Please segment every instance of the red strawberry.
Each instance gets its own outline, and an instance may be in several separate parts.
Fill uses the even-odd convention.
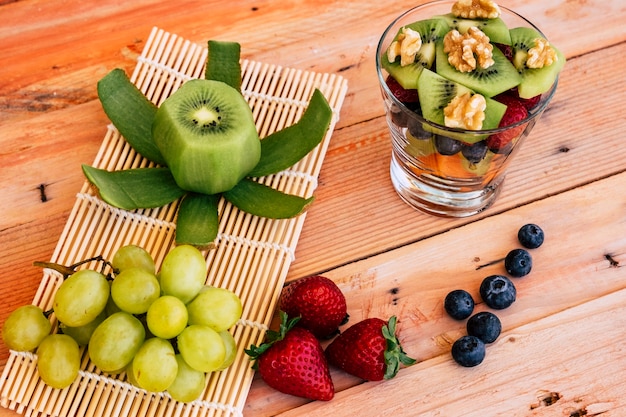
[[[516,87],[512,89],[507,93],[503,93],[510,95],[518,100],[525,106],[528,111],[530,111],[537,105],[540,100],[542,96],[541,94],[527,99],[521,98],[519,96],[517,88]]]
[[[334,386],[323,350],[317,338],[309,331],[300,327],[294,327],[299,318],[288,319],[288,315],[281,311],[281,323],[279,332],[269,330],[266,334],[266,342],[258,346],[252,345],[246,352],[255,362],[252,368],[258,371],[262,379],[271,387],[284,393],[310,399],[328,401],[334,397]]]
[[[299,279],[284,288],[279,301],[279,309],[285,312],[290,317],[301,316],[298,326],[308,329],[318,338],[328,338],[335,335],[338,331],[338,327],[346,322],[348,318],[346,300],[344,295],[333,281],[325,277],[317,275]]]
[[[396,317],[392,316],[388,322],[378,318],[369,318],[359,322],[347,329],[334,340],[326,349],[325,353],[329,363],[351,374],[366,380],[374,381],[393,378],[397,373],[401,364],[411,365],[417,361],[405,354],[395,334]]]
[[[524,120],[528,115],[528,111],[524,105],[519,99],[507,94],[502,94],[493,98],[507,106],[506,111],[499,124],[499,128],[511,125]],[[510,142],[521,134],[527,125],[523,124],[517,127],[498,133],[492,135],[487,138],[487,144],[490,149],[494,150],[498,150],[504,147]]]
[[[510,45],[508,45],[496,43],[495,46],[498,47],[505,56],[510,62],[513,62],[514,54],[513,47]]]
[[[404,103],[418,103],[419,101],[418,94],[416,89],[406,89],[401,86],[392,76],[387,76],[386,83],[390,90],[393,95],[400,101]]]

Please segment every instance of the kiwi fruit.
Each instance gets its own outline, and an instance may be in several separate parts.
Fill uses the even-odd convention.
[[[470,27],[476,27],[488,36],[491,42],[506,45],[511,45],[511,37],[510,32],[505,22],[501,18],[485,19],[471,19],[458,17],[451,13],[440,16],[445,20],[451,30],[455,30],[464,35]]]
[[[381,63],[384,69],[405,89],[413,89],[417,88],[417,81],[424,67],[425,68],[432,68],[436,55],[436,44],[449,30],[445,21],[441,19],[428,19],[412,23],[405,26],[419,33],[422,41],[422,46],[416,55],[414,63],[405,66],[401,66],[399,56],[394,62],[390,62],[386,53],[381,58]],[[396,40],[401,31],[394,38]]]
[[[255,167],[260,158],[260,142],[250,107],[238,90],[221,81],[201,79],[194,79],[187,82],[161,104],[156,113],[152,128],[153,139],[160,150],[178,185],[184,190],[207,194],[216,194],[231,189]]]
[[[422,113],[424,118],[429,121],[440,125],[444,125],[444,115],[443,110],[455,97],[467,93],[476,93],[464,85],[448,79],[428,69],[424,69],[418,83],[418,92]],[[486,97],[486,102],[485,117],[482,127],[483,130],[493,129],[497,128],[506,110],[506,105]],[[467,143],[474,143],[484,139],[487,135],[470,135],[460,132],[442,131],[431,126],[425,125],[424,128]]]
[[[526,64],[529,49],[533,47],[537,38],[545,38],[536,30],[529,27],[519,27],[510,30],[513,52],[513,63],[521,77],[521,82],[518,87],[518,93],[520,97],[526,99],[534,97],[544,93],[549,90],[554,83],[559,73],[565,64],[566,58],[558,49],[551,45],[556,52],[557,60],[550,65],[542,68],[528,68]]]
[[[499,48],[493,47],[492,56],[495,63],[491,66],[487,68],[482,68],[478,67],[470,72],[463,72],[459,71],[448,62],[448,55],[444,50],[443,42],[438,42],[436,50],[437,54],[436,59],[436,72],[444,77],[457,82],[487,97],[492,97],[516,86],[521,82],[522,78],[518,71],[502,52]]]

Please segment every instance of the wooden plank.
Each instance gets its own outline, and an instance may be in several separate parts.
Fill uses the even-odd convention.
[[[465,323],[453,320],[444,313],[443,300],[449,291],[460,287],[469,291],[476,301],[480,301],[478,289],[483,278],[492,274],[505,273],[502,260],[508,251],[519,246],[516,235],[519,227],[529,221],[543,226],[547,239],[542,247],[532,251],[533,269],[529,276],[515,280],[519,299],[508,309],[498,312],[505,331],[511,331],[577,305],[626,288],[626,277],[621,268],[626,262],[626,193],[613,193],[611,200],[603,197],[626,185],[626,172],[567,192],[460,227],[416,243],[328,271],[326,275],[335,281],[346,295],[351,324],[365,317],[398,317],[401,340],[406,352],[422,361],[449,355],[450,346],[464,331]],[[258,379],[253,385],[245,412],[246,416],[265,416],[289,409],[306,401],[274,392]],[[339,391],[360,384],[359,380],[335,370],[332,375]],[[494,370],[490,365],[474,372],[484,377]],[[587,343],[587,339],[574,335],[571,344]],[[537,351],[553,352],[553,345],[537,346]],[[424,387],[425,395],[438,396],[437,392]],[[480,302],[476,311],[488,309]],[[553,375],[548,362],[546,376]],[[335,404],[326,409],[317,405],[330,414]],[[603,343],[613,342],[609,337]],[[515,372],[507,375],[514,379]]]

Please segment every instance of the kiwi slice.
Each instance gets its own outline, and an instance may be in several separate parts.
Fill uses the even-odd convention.
[[[463,85],[448,79],[430,70],[425,69],[420,78],[418,84],[418,91],[422,113],[425,119],[432,122],[444,126],[444,115],[443,110],[455,97],[467,93],[474,93],[472,90]],[[482,127],[483,130],[493,129],[497,128],[506,110],[506,105],[486,97],[486,102],[485,117]],[[474,143],[483,139],[488,135],[470,135],[459,132],[444,131],[424,124],[424,128],[439,134],[468,143]]]
[[[487,19],[470,19],[458,17],[451,13],[440,16],[445,20],[451,30],[456,30],[462,34],[467,33],[468,29],[472,27],[476,27],[486,34],[492,43],[497,43],[507,45],[511,45],[511,37],[509,29],[506,24],[501,18]]]
[[[499,48],[493,47],[492,56],[495,63],[491,66],[487,68],[477,68],[470,72],[463,72],[459,71],[448,62],[448,54],[444,52],[443,42],[438,42],[437,46],[436,67],[436,72],[444,77],[457,82],[487,97],[492,97],[516,86],[521,82],[522,78],[518,71],[500,50]]]
[[[250,107],[238,90],[221,81],[201,79],[189,80],[162,103],[155,116],[152,128],[153,139],[165,159],[179,187],[186,190],[206,194],[214,194],[226,191],[232,188],[254,168],[260,159],[261,146]]]
[[[514,28],[510,30],[513,50],[513,63],[521,76],[522,79],[518,89],[519,96],[526,99],[534,97],[544,93],[549,90],[554,83],[559,73],[565,64],[566,58],[558,49],[551,45],[556,50],[557,60],[550,65],[542,68],[528,68],[526,64],[529,49],[533,47],[537,38],[544,38],[537,30],[527,27]]]
[[[390,62],[386,53],[381,58],[381,63],[384,69],[405,89],[417,89],[417,81],[424,67],[425,68],[432,68],[436,55],[436,44],[449,30],[445,21],[441,19],[428,19],[415,22],[405,26],[419,33],[422,41],[422,46],[416,55],[414,63],[405,66],[401,66],[399,56],[394,62]],[[399,32],[394,39],[397,39]]]

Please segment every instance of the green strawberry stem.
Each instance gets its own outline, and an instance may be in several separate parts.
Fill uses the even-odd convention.
[[[251,359],[255,361],[252,368],[256,370],[258,369],[258,364],[257,359],[277,342],[283,340],[286,335],[296,324],[300,320],[300,316],[291,318],[283,311],[279,312],[281,321],[278,332],[270,329],[266,331],[264,343],[257,346],[253,344],[248,349],[244,349],[245,353],[249,355]]]
[[[389,379],[394,378],[400,368],[400,364],[407,366],[413,365],[417,361],[410,357],[404,352],[398,339],[395,334],[397,318],[393,315],[389,320],[387,325],[382,327],[382,332],[387,342],[387,348],[384,354],[386,366],[384,378]]]

